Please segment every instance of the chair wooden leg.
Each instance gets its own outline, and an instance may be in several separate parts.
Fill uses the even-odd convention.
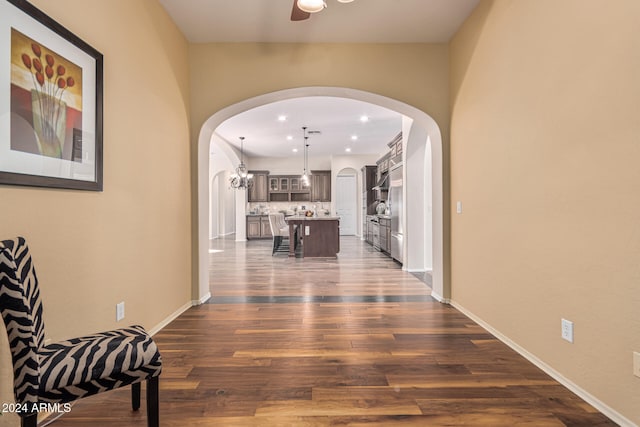
[[[137,411],[140,407],[141,382],[139,382],[131,385],[132,405],[132,410]]]
[[[21,417],[21,427],[37,427],[37,413],[32,413],[32,414],[25,417]]]
[[[159,377],[152,377],[147,380],[146,398],[147,402],[147,421],[148,427],[159,427]]]

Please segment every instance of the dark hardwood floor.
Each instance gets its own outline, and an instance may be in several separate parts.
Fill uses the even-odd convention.
[[[212,300],[187,311],[155,336],[165,363],[160,382],[161,426],[515,426],[611,426],[615,424],[452,307],[434,301],[426,284],[411,274],[402,271],[400,266],[354,237],[343,238],[338,260],[289,259],[285,253],[271,257],[270,240],[241,243],[223,239],[211,242],[217,252],[210,254]],[[144,403],[140,412],[131,412],[128,388],[81,400],[53,426],[146,426]]]

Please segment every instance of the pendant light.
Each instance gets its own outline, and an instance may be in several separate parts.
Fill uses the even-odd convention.
[[[241,144],[241,156],[240,163],[236,169],[234,174],[231,175],[230,180],[230,184],[232,188],[241,190],[244,189],[250,189],[253,185],[253,174],[249,174],[243,160],[243,147],[244,137],[239,137]]]
[[[307,127],[302,127],[303,131],[303,141],[304,145],[303,150],[303,173],[301,178],[304,186],[309,186],[309,175],[307,171],[308,165],[308,146],[309,148],[307,132],[306,131]]]

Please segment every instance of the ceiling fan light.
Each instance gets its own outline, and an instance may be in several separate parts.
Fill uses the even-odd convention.
[[[315,13],[321,11],[326,7],[326,3],[322,0],[297,0],[298,8],[305,12],[311,13]]]
[[[349,3],[353,1],[354,0],[338,0],[338,2],[343,3]]]

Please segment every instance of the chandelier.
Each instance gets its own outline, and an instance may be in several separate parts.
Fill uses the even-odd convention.
[[[230,177],[230,184],[232,188],[241,190],[244,189],[250,189],[253,185],[253,174],[249,174],[243,160],[243,147],[244,137],[239,137],[241,144],[241,156],[240,163],[233,174]]]

